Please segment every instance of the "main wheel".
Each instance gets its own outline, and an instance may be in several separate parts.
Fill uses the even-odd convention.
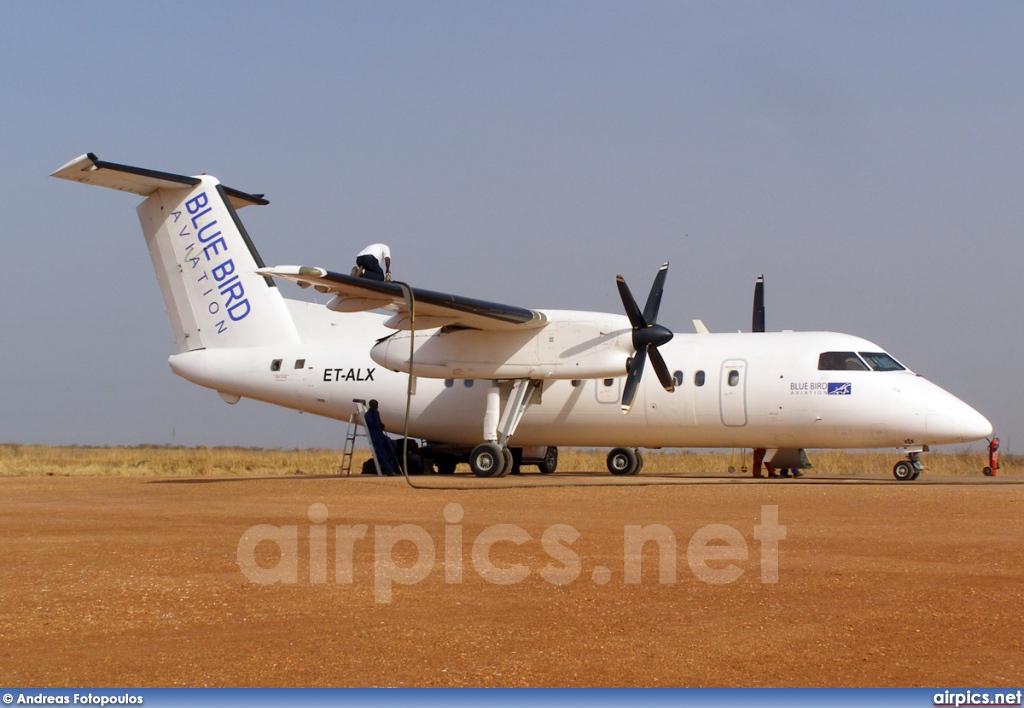
[[[457,461],[453,456],[443,455],[437,457],[435,462],[438,474],[449,475],[454,474],[457,466]]]
[[[502,450],[504,463],[501,471],[495,476],[500,476],[502,477],[506,476],[512,472],[514,465],[514,457],[512,451],[506,447]]]
[[[558,451],[557,447],[549,446],[546,450],[543,460],[537,467],[542,474],[550,474],[554,473],[557,467],[558,459]]]
[[[520,475],[522,471],[523,453],[523,448],[516,448],[506,447],[506,452],[512,457],[503,476],[511,474],[512,475]]]
[[[607,458],[607,469],[614,475],[620,476],[627,475],[631,475],[636,473],[639,465],[637,451],[632,448],[615,448],[609,454]]]
[[[638,450],[636,450],[637,463],[636,468],[634,472],[632,472],[632,476],[639,475],[642,470],[644,466],[644,458],[642,453]]]
[[[489,477],[500,476],[505,466],[504,452],[500,446],[493,442],[486,442],[474,448],[470,454],[469,461],[472,472],[479,477]]]
[[[893,468],[894,477],[899,481],[911,481],[914,477],[915,469],[912,463],[906,459],[895,464]]]

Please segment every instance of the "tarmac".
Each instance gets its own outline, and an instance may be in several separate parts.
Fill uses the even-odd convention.
[[[659,474],[631,477],[556,473],[482,480],[467,475],[418,477],[411,481],[449,489],[412,490],[402,478],[353,477],[181,478],[22,477],[0,479],[0,684],[11,687],[300,686],[1021,686],[1024,673],[1024,479],[1011,477],[931,477],[901,483],[886,475],[841,478],[815,474],[798,480]]]

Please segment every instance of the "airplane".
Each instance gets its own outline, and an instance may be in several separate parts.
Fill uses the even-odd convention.
[[[915,480],[923,468],[919,455],[933,445],[965,443],[989,437],[993,425],[971,406],[911,370],[871,341],[847,334],[824,332],[764,332],[763,278],[756,289],[752,333],[712,333],[697,319],[695,334],[674,333],[657,322],[669,263],[660,267],[642,310],[621,275],[615,280],[626,314],[524,308],[339,273],[318,266],[265,266],[237,213],[244,207],[269,204],[264,196],[228,188],[211,175],[186,176],[103,161],[90,152],[68,162],[51,176],[144,196],[137,211],[177,346],[168,363],[176,375],[217,392],[228,404],[247,398],[343,421],[349,420],[355,400],[377,399],[385,426],[402,430],[407,416],[409,436],[424,441],[419,453],[429,469],[448,474],[463,460],[479,478],[509,474],[519,459],[536,461],[542,472],[554,472],[558,446],[611,447],[606,464],[612,475],[637,475],[643,466],[642,448],[749,448],[770,450],[775,467],[798,467],[807,449],[897,448],[907,456],[892,468],[897,481]],[[286,281],[333,296],[325,305],[283,296],[277,281]],[[649,360],[654,377],[644,375]]]

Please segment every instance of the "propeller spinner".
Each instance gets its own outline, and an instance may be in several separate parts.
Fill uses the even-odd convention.
[[[622,275],[616,275],[617,285],[626,314],[632,326],[632,341],[635,352],[629,363],[622,401],[622,410],[624,414],[629,412],[634,402],[646,361],[649,357],[661,384],[666,391],[673,392],[675,387],[672,376],[657,348],[673,339],[673,333],[667,328],[656,323],[669,264],[665,262],[661,267],[654,281],[643,312],[640,311]]]

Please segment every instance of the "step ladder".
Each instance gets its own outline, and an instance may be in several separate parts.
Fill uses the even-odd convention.
[[[366,427],[364,417],[367,410],[366,399],[353,399],[353,410],[350,416],[348,429],[343,450],[343,456],[339,475],[347,476],[351,475],[356,439],[361,437],[366,439],[378,476],[383,476],[382,470],[373,445]]]

